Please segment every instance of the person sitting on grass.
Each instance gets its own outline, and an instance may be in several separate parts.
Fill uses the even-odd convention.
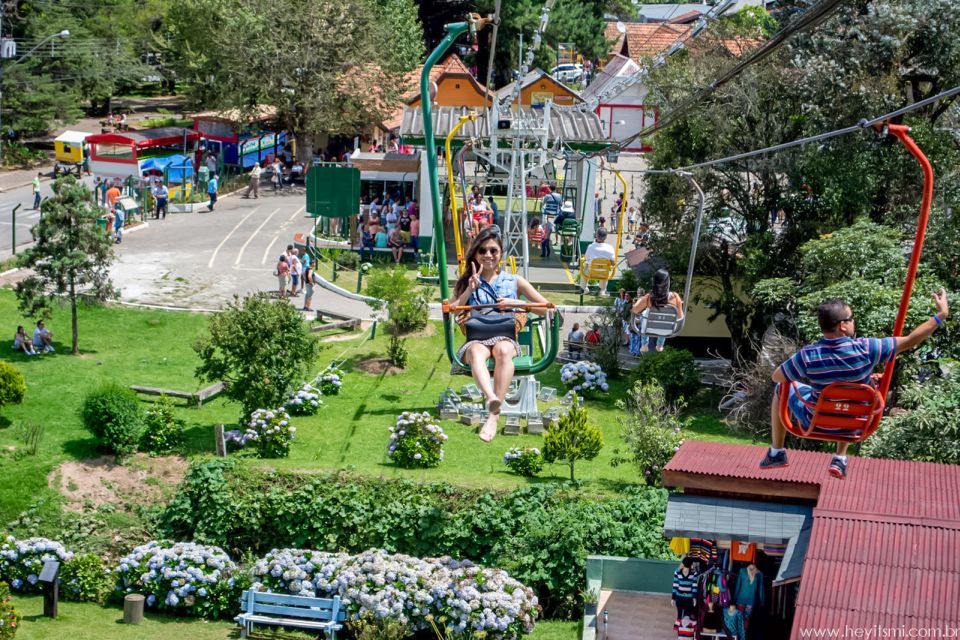
[[[520,296],[532,303],[547,303],[546,299],[524,278],[499,269],[503,247],[499,228],[491,225],[481,230],[471,244],[465,256],[466,269],[455,284],[453,306],[484,304],[496,304],[501,311],[513,311],[517,305],[524,304]],[[487,443],[495,437],[501,407],[514,374],[513,358],[521,353],[517,339],[515,322],[511,322],[510,327],[501,335],[478,339],[469,339],[458,351],[457,358],[470,367],[474,381],[486,398],[486,405],[489,415],[479,433],[480,439]],[[492,380],[486,364],[491,357],[494,361],[494,375]],[[531,310],[539,315],[546,314],[546,309]]]
[[[818,323],[823,335],[819,342],[805,347],[782,363],[774,372],[772,378],[775,383],[795,383],[789,385],[789,407],[792,418],[805,427],[809,425],[814,414],[801,399],[815,405],[820,393],[832,382],[846,382],[871,385],[874,368],[888,363],[898,354],[916,347],[928,339],[949,316],[948,302],[945,290],[941,288],[933,297],[936,313],[906,336],[881,338],[854,338],[856,327],[851,307],[844,300],[826,298],[818,307]],[[779,411],[779,385],[771,404],[771,446],[759,466],[763,469],[769,469],[789,466],[784,446],[786,433]],[[839,479],[846,479],[848,442],[837,442],[837,452],[827,469],[830,474]]]
[[[33,335],[33,348],[42,352],[54,352],[55,350],[52,344],[53,332],[46,328],[43,320],[38,320],[36,324],[36,328]]]
[[[683,318],[683,302],[680,295],[670,290],[670,276],[668,270],[660,269],[654,274],[651,292],[639,298],[632,307],[632,312],[642,315],[644,325],[650,308],[659,310],[669,305],[676,307],[676,317],[677,321]],[[649,336],[644,334],[641,328],[640,347],[640,353],[647,353],[649,349]],[[656,348],[658,352],[663,351],[666,338],[661,336],[656,339]]]
[[[25,333],[25,328],[21,325],[17,327],[14,339],[13,347],[15,351],[22,351],[28,355],[37,355],[37,353],[33,346],[31,341]]]
[[[582,357],[583,345],[585,341],[585,333],[581,328],[578,322],[574,324],[567,337],[567,340],[569,344],[569,351],[572,358],[579,361]]]

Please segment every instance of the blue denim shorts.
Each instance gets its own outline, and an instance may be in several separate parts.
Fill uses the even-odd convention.
[[[812,411],[804,404],[803,400],[810,402],[814,402],[813,397],[813,389],[808,385],[799,383],[789,384],[789,394],[788,405],[795,420],[805,428],[809,425],[813,415]]]

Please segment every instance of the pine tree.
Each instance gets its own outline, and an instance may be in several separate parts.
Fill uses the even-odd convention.
[[[32,270],[32,274],[17,285],[16,293],[21,311],[31,317],[49,318],[53,299],[66,299],[70,303],[72,320],[72,354],[78,354],[78,329],[77,300],[80,295],[102,301],[117,294],[109,278],[109,269],[114,256],[111,243],[107,235],[96,223],[100,213],[92,194],[84,185],[71,176],[66,176],[53,183],[54,196],[42,201],[40,222],[31,229],[36,242],[18,259],[18,266]]]
[[[580,404],[579,400],[576,396],[569,412],[547,429],[544,437],[543,452],[544,459],[551,463],[559,460],[568,462],[570,470],[570,479],[575,480],[575,464],[578,459],[592,460],[598,455],[603,445],[602,433],[599,428],[589,423],[587,409]]]

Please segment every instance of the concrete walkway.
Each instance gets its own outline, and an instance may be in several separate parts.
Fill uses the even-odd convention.
[[[676,618],[676,609],[671,603],[670,595],[633,592],[602,590],[598,601],[597,640],[676,640],[677,636],[673,629]],[[605,629],[603,622],[603,613],[607,611],[607,624]]]

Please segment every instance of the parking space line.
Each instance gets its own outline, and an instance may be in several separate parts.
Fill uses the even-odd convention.
[[[260,264],[265,264],[271,248],[272,248],[275,242],[279,239],[279,235],[275,235],[266,248],[264,252],[263,257]]]
[[[208,263],[208,268],[212,268],[215,260],[219,251],[238,228],[250,217],[257,211],[259,207],[255,207],[242,219],[235,226],[221,241],[214,250]]]
[[[244,252],[247,247],[273,216],[281,210],[281,208],[277,208],[264,220],[241,247],[235,260],[234,265],[235,266],[239,264],[242,258]]]

